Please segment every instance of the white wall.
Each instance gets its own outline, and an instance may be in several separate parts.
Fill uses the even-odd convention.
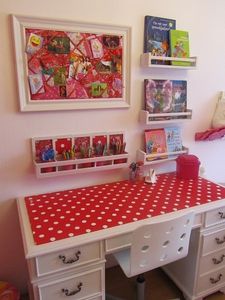
[[[225,44],[224,40],[225,32],[225,0],[191,0],[187,1],[173,0],[147,0],[132,1],[128,0],[68,0],[64,1],[56,0],[19,0],[0,0],[0,24],[1,32],[0,55],[0,142],[0,251],[0,280],[9,280],[22,290],[25,289],[27,276],[16,209],[15,198],[20,196],[110,181],[125,178],[128,170],[60,177],[52,179],[36,179],[32,165],[31,155],[30,138],[36,136],[85,133],[105,130],[110,131],[125,130],[127,139],[127,149],[130,154],[130,161],[135,159],[136,151],[142,143],[142,135],[144,127],[138,123],[138,115],[143,103],[143,79],[148,78],[167,78],[176,79],[180,78],[188,80],[189,108],[192,108],[194,113],[192,121],[183,125],[183,134],[184,144],[190,148],[190,152],[198,156],[206,169],[206,174],[209,178],[218,182],[225,182],[225,157],[224,152],[225,144],[224,140],[197,143],[193,140],[195,132],[203,131],[209,128],[219,91],[225,89]],[[118,109],[104,110],[20,113],[19,110],[12,36],[9,14],[19,14],[76,20],[132,26],[131,85],[131,107],[127,109]],[[177,70],[164,72],[160,71],[141,70],[139,63],[140,55],[143,49],[143,21],[145,15],[152,15],[173,18],[177,19],[177,28],[189,31],[191,43],[191,54],[198,56],[198,70],[189,72]],[[168,166],[168,170],[173,169],[175,164]]]

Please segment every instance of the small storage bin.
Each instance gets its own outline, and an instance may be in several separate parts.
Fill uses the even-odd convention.
[[[176,160],[176,172],[177,178],[182,179],[196,179],[198,178],[200,162],[198,158],[194,155],[184,154],[181,155],[180,154]]]

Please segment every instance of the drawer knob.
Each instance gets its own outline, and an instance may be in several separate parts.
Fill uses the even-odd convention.
[[[69,289],[64,289],[63,287],[62,291],[65,295],[66,296],[71,296],[76,294],[80,292],[83,284],[82,283],[81,281],[77,286],[77,287],[75,290],[71,291],[67,290]]]
[[[213,285],[214,284],[220,281],[222,277],[222,276],[221,272],[216,279],[211,277],[210,276],[210,281]]]
[[[222,212],[218,212],[218,214],[219,214],[221,219],[225,219],[225,213]]]
[[[223,261],[225,257],[224,253],[223,256],[222,254],[220,259],[214,258],[212,258],[213,263],[216,264],[220,264],[222,261],[223,263]]]
[[[59,259],[61,259],[64,264],[71,264],[79,260],[80,258],[80,256],[81,252],[79,251],[78,250],[75,254],[75,258],[71,258],[67,259],[65,255],[59,255]]]
[[[215,238],[217,244],[223,244],[225,241],[225,237],[224,235],[223,239],[217,238]]]

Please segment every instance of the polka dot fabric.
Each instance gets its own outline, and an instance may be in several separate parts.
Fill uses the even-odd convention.
[[[158,175],[156,184],[149,184],[142,181],[133,182],[127,181],[123,181],[57,192],[25,197],[25,201],[33,234],[34,240],[36,244],[42,244],[99,230],[116,226],[175,211],[203,204],[225,198],[225,188],[215,184],[202,178],[195,180],[178,180],[175,173],[169,173]]]

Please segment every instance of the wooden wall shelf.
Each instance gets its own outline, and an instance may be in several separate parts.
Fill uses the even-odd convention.
[[[124,134],[121,132],[114,132],[110,133],[100,133],[73,135],[69,135],[49,137],[36,137],[32,139],[33,161],[36,172],[38,178],[80,173],[90,172],[126,167],[128,164],[128,154],[125,150],[126,144],[124,140]]]
[[[143,162],[143,164],[144,166],[156,164],[174,160],[179,156],[177,155],[188,153],[188,148],[187,148],[183,146],[183,149],[180,151],[173,152],[169,152],[153,154],[148,154],[142,150],[139,149],[137,152],[137,160]],[[165,156],[165,158],[161,158],[161,157]]]
[[[197,65],[197,57],[183,58],[168,57],[160,56],[152,56],[151,53],[144,53],[142,54],[141,55],[141,65],[142,67],[155,68],[161,68],[180,69],[196,69]],[[160,62],[163,61],[168,61],[170,62],[175,61],[184,62],[188,62],[191,64],[187,66],[181,66],[157,64],[153,64],[152,62],[153,60],[156,61]]]
[[[149,112],[145,110],[141,110],[139,116],[140,122],[146,125],[153,125],[166,124],[170,124],[174,123],[183,122],[191,119],[192,117],[192,110],[188,109],[184,112],[163,113],[149,113]]]

